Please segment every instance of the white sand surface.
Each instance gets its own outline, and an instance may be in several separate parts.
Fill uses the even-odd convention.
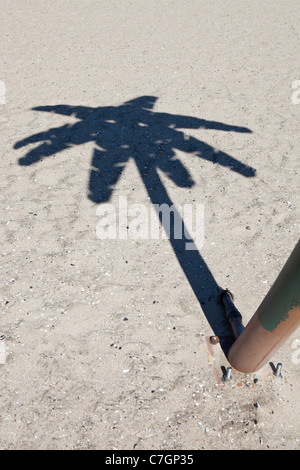
[[[224,384],[221,379],[227,360],[219,345],[210,346],[208,338],[227,329],[216,299],[216,284],[231,289],[245,324],[250,320],[282,268],[299,237],[299,128],[300,106],[293,98],[292,84],[299,79],[300,5],[298,0],[277,1],[157,0],[50,0],[0,0],[0,78],[3,96],[0,105],[1,170],[0,215],[1,239],[0,268],[0,330],[2,353],[0,396],[0,449],[168,449],[299,449],[300,331],[296,331],[272,360],[283,363],[283,379],[275,378],[269,363],[255,375],[233,372],[232,380]],[[96,230],[100,219],[98,210],[106,202],[118,208],[119,198],[126,197],[129,205],[142,204],[150,212],[155,202],[204,207],[204,244],[189,252],[165,239],[99,239]]]

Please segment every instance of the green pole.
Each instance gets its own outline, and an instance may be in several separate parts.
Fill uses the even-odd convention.
[[[244,372],[254,372],[258,370],[266,364],[274,353],[279,349],[289,336],[297,329],[300,324],[300,240],[299,240],[273,285],[248,324],[238,337],[230,349],[228,355],[228,360],[235,369]]]

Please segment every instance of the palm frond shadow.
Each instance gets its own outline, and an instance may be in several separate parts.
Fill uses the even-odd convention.
[[[129,159],[133,159],[140,174],[151,201],[155,205],[166,204],[173,207],[173,203],[159,175],[159,170],[165,173],[178,187],[191,188],[195,184],[191,174],[176,155],[177,150],[195,155],[214,164],[226,167],[244,177],[250,178],[255,176],[255,170],[222,151],[217,151],[206,143],[184,133],[182,129],[209,129],[227,132],[252,133],[248,128],[186,116],[157,112],[153,108],[158,98],[153,96],[141,96],[117,106],[95,108],[82,106],[59,105],[36,107],[35,111],[54,113],[77,118],[76,124],[68,124],[32,135],[16,143],[14,148],[18,149],[30,145],[30,150],[18,161],[21,166],[28,166],[66,149],[93,141],[95,145],[92,158],[88,190],[88,198],[96,203],[103,203],[108,201]],[[189,251],[185,249],[186,243],[192,239],[184,226],[185,237],[177,239],[171,230],[170,242],[179,263],[215,335],[221,337],[221,345],[225,351],[233,340],[231,331],[225,321],[223,311],[216,301],[218,289],[218,284],[198,250]],[[160,223],[165,223],[160,215]]]

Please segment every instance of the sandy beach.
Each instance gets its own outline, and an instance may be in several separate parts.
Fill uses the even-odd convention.
[[[283,363],[282,378],[275,377],[270,363],[253,375],[233,371],[231,381],[222,381],[223,370],[229,366],[220,344],[211,345],[209,336],[229,334],[224,312],[217,302],[217,285],[231,290],[246,325],[270,289],[299,238],[300,5],[298,1],[180,0],[97,0],[0,1],[0,109],[1,167],[0,216],[1,238],[0,267],[0,450],[71,450],[300,450],[300,330],[295,331],[271,361]],[[154,207],[161,205],[187,207],[185,225],[195,244],[188,249],[184,239],[172,239],[164,229],[154,232],[160,224]],[[105,238],[109,210],[117,232]],[[193,235],[193,218],[199,208],[202,225]],[[128,215],[124,220],[120,204],[126,204]]]

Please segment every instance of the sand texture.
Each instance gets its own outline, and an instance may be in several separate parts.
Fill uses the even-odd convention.
[[[63,0],[0,0],[0,79],[2,86],[0,109],[0,145],[1,157],[0,226],[1,230],[0,287],[0,449],[94,449],[155,450],[200,449],[300,449],[300,330],[296,331],[271,360],[283,363],[282,378],[276,378],[269,363],[254,375],[233,371],[231,382],[222,382],[223,368],[229,365],[219,344],[210,345],[209,336],[229,334],[224,313],[217,301],[217,285],[231,290],[246,325],[269,290],[299,238],[299,127],[300,109],[293,83],[300,79],[299,58],[300,34],[300,5],[298,0],[285,1],[153,0]],[[103,240],[97,234],[101,208],[107,203],[116,208],[125,197],[129,206],[142,205],[150,214],[156,204],[204,207],[204,241],[195,240],[197,250],[187,250],[183,240],[135,238],[124,223],[122,229],[129,236]]]

